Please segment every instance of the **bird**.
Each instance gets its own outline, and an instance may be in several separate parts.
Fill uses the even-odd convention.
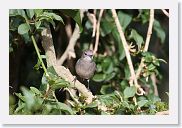
[[[88,90],[89,88],[89,81],[91,77],[93,77],[94,74],[96,70],[96,65],[94,61],[93,60],[93,51],[91,50],[85,50],[82,54],[81,58],[77,60],[75,67],[75,68],[77,75],[83,79],[86,79],[88,83]]]

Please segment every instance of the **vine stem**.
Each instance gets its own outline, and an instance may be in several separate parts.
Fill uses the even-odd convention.
[[[35,49],[39,60],[40,60],[42,67],[46,75],[47,77],[48,75],[47,70],[44,64],[40,54],[39,51],[38,47],[35,40],[34,36],[32,34],[31,38]]]

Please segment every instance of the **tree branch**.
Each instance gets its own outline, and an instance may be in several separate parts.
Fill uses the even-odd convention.
[[[134,69],[133,65],[129,51],[129,47],[126,40],[124,33],[122,29],[122,26],[121,26],[116,12],[115,9],[110,10],[112,11],[112,15],[113,17],[118,31],[123,44],[123,46],[125,51],[126,57],[128,63],[131,76],[130,80],[129,84],[130,82],[130,86],[131,86],[135,85],[137,89],[137,90],[140,92],[136,94],[140,95],[143,95],[145,93],[143,89],[138,84]],[[133,83],[134,81],[134,85]]]
[[[96,25],[97,21],[95,15],[88,12],[87,13],[88,19],[90,20],[93,25],[93,28],[92,37],[95,37],[96,29]]]
[[[71,86],[76,88],[85,98],[86,96],[86,103],[88,104],[92,102],[92,100],[94,97],[90,91],[84,86],[86,85],[84,85],[77,80],[76,80],[75,84],[74,81],[73,83],[74,77],[68,69],[67,69],[63,66],[58,65],[56,59],[55,50],[53,44],[52,36],[49,28],[42,30],[42,45],[45,51],[47,62],[48,66],[53,66],[56,72],[60,77],[69,82]]]
[[[93,53],[94,54],[97,52],[98,48],[99,39],[99,35],[100,31],[99,32],[100,27],[100,23],[101,19],[104,9],[101,9],[99,15],[98,21],[97,21],[96,34],[96,39]]]
[[[169,14],[165,9],[161,9],[165,15],[169,18]]]
[[[58,59],[57,62],[58,65],[62,65],[67,58],[76,58],[76,56],[75,52],[74,47],[77,41],[80,37],[80,33],[79,26],[76,24],[74,31],[69,41],[69,43],[65,51],[61,57],[61,58]],[[80,14],[81,20],[83,17],[83,11],[85,10],[80,10]]]
[[[154,20],[154,9],[151,9],[150,12],[149,26],[148,27],[147,35],[144,48],[144,52],[148,50],[150,40],[152,33],[153,24]],[[144,58],[142,58],[138,69],[136,74],[137,80],[139,78],[141,71],[144,66]]]

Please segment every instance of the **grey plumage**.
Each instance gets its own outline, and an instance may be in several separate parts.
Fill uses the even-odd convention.
[[[96,65],[94,61],[92,60],[93,58],[93,51],[91,50],[87,50],[85,51],[84,51],[81,57],[77,62],[75,66],[76,72],[81,78],[89,80],[94,74],[94,73],[96,69]]]

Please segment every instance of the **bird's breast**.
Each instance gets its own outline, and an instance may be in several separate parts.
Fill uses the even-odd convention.
[[[75,69],[76,69],[76,73],[82,78],[86,79],[90,79],[94,74],[96,67],[96,66],[95,62],[91,61],[86,61],[82,59],[79,59],[76,64]]]

